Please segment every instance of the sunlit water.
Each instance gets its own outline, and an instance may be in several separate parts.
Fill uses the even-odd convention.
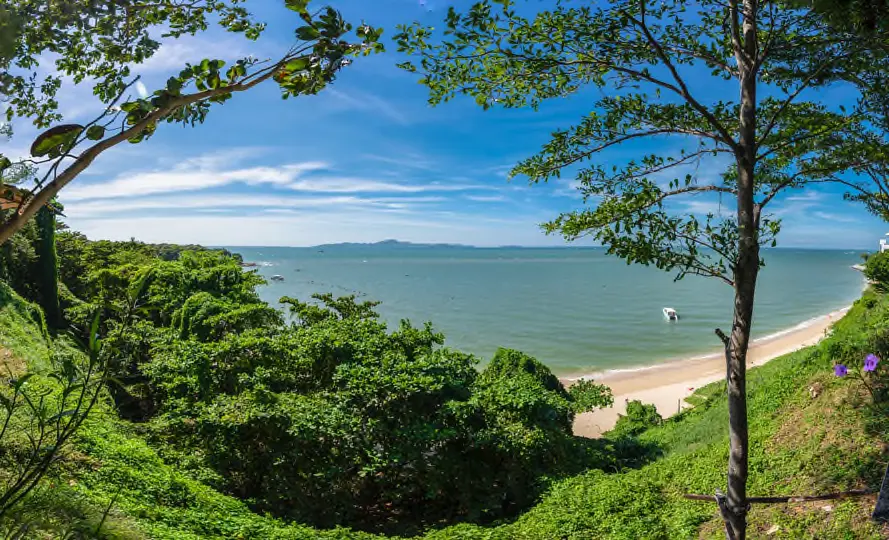
[[[277,274],[285,277],[283,282],[270,281],[258,291],[263,299],[275,305],[282,295],[308,299],[311,293],[357,294],[383,303],[377,309],[391,326],[404,317],[418,325],[428,320],[447,337],[448,345],[488,359],[499,345],[519,349],[547,363],[558,374],[572,374],[652,364],[678,358],[705,354],[719,347],[713,328],[730,328],[732,290],[717,280],[692,276],[675,283],[673,274],[624,262],[597,249],[478,249],[445,247],[423,248],[297,248],[233,248],[245,260],[259,263],[258,272],[267,278]],[[771,335],[852,303],[863,288],[863,275],[849,267],[861,261],[857,251],[767,250],[757,290],[753,338]],[[674,307],[682,317],[678,323],[665,322],[662,307]]]

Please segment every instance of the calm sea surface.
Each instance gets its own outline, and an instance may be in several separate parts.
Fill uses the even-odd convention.
[[[522,350],[548,364],[557,374],[564,375],[644,365],[713,352],[719,345],[712,329],[731,327],[731,288],[715,280],[692,276],[675,283],[672,274],[626,263],[597,249],[485,249],[442,247],[420,248],[264,248],[230,247],[247,261],[259,262],[258,272],[267,278],[279,273],[285,281],[271,282],[258,290],[263,299],[275,305],[284,294],[306,300],[314,292],[331,292],[337,295],[357,294],[383,303],[377,308],[391,327],[404,317],[419,325],[428,320],[446,335],[448,345],[488,359],[499,345]],[[864,277],[849,266],[860,262],[858,251],[766,250],[766,265],[760,273],[754,320],[754,339],[768,336],[850,304],[861,294]],[[665,322],[662,312],[664,306],[674,307],[682,317],[678,323]]]

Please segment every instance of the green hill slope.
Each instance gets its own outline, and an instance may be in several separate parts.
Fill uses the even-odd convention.
[[[813,494],[859,488],[878,488],[887,459],[888,418],[870,407],[873,397],[855,380],[835,377],[830,369],[835,359],[853,365],[864,351],[883,347],[883,328],[889,326],[889,297],[867,292],[823,344],[782,357],[749,372],[751,461],[749,495]],[[104,538],[295,538],[382,538],[343,529],[322,531],[256,514],[243,502],[216,491],[164,461],[140,433],[140,426],[121,421],[107,408],[96,414],[80,435],[63,467],[34,494],[17,520],[36,514],[43,516],[33,528],[35,537],[57,537],[73,529]],[[723,538],[714,503],[683,500],[682,493],[710,493],[724,485],[727,456],[726,405],[719,382],[697,391],[697,407],[641,435],[639,439],[658,449],[659,458],[639,469],[609,473],[594,471],[556,483],[536,506],[512,522],[488,527],[465,524],[426,533],[428,539]],[[819,503],[755,506],[750,517],[751,538],[884,538],[889,532],[867,520],[875,499],[871,497]],[[44,366],[51,343],[35,307],[0,285],[0,359],[13,369]]]

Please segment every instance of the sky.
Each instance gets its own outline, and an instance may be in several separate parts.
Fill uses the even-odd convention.
[[[465,9],[470,0],[342,0],[331,2],[349,20],[384,27],[385,54],[358,58],[321,94],[283,100],[273,81],[214,106],[204,124],[193,128],[164,124],[147,142],[111,148],[61,193],[68,225],[94,238],[236,246],[259,245],[303,246],[337,242],[373,242],[392,238],[405,241],[459,243],[483,246],[510,245],[542,246],[566,244],[561,237],[544,235],[539,225],[559,214],[584,207],[570,173],[558,181],[532,186],[519,177],[508,182],[507,171],[520,160],[535,155],[556,129],[569,127],[590,111],[601,91],[590,88],[570,97],[547,102],[537,111],[518,109],[484,111],[467,97],[431,108],[426,88],[417,83],[418,76],[398,69],[395,64],[405,60],[391,40],[396,25],[416,21],[440,27],[448,5]],[[777,198],[771,212],[784,221],[779,246],[872,249],[889,227],[831,189],[808,189]],[[234,60],[249,55],[273,59],[293,44],[292,31],[302,22],[278,0],[248,3],[269,27],[257,43],[214,28],[198,36],[166,41],[156,55],[136,70],[149,93],[188,63],[207,58]],[[67,86],[59,102],[66,121],[85,122],[102,110],[86,85]],[[619,162],[644,153],[676,150],[677,142],[659,138],[600,155],[597,160]],[[0,153],[22,156],[38,131],[18,119],[13,140],[0,143]],[[718,198],[699,196],[671,208],[682,213],[729,212]],[[709,99],[737,91],[696,74],[689,80],[692,90]],[[687,170],[702,182],[715,181],[724,163],[706,162]]]

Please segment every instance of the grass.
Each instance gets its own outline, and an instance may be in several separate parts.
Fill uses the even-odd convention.
[[[26,301],[14,293],[8,285],[0,281],[0,349],[0,361],[3,365],[2,374],[7,376],[6,367],[16,373],[24,370],[27,365],[33,369],[40,370],[47,368],[50,351],[50,341],[42,311],[37,305]]]
[[[830,366],[836,356],[858,354],[870,334],[889,323],[889,297],[868,293],[834,329],[834,335],[824,344],[787,355],[749,372],[750,462],[749,495],[811,494],[861,488],[877,489],[888,458],[885,434],[889,431],[889,418],[868,412],[869,396],[852,380],[834,378]],[[638,436],[641,443],[658,449],[660,458],[640,468],[617,473],[591,471],[556,483],[533,508],[512,522],[486,527],[464,524],[426,533],[427,540],[476,539],[606,539],[725,538],[714,503],[683,500],[682,493],[711,493],[724,486],[728,447],[727,406],[721,382],[697,390],[696,407]],[[52,523],[41,526],[54,532],[63,525],[93,531],[110,502],[112,509],[98,536],[108,538],[196,539],[200,538],[349,539],[381,538],[344,529],[321,531],[252,513],[245,503],[216,491],[168,463],[140,436],[137,426],[121,421],[106,407],[88,422],[64,468],[28,502]],[[874,496],[842,501],[753,506],[750,516],[749,538],[889,538],[889,529],[870,522]],[[26,304],[0,289],[0,343],[21,361],[40,366],[47,356],[47,341],[39,320]],[[809,388],[820,388],[814,398]]]

